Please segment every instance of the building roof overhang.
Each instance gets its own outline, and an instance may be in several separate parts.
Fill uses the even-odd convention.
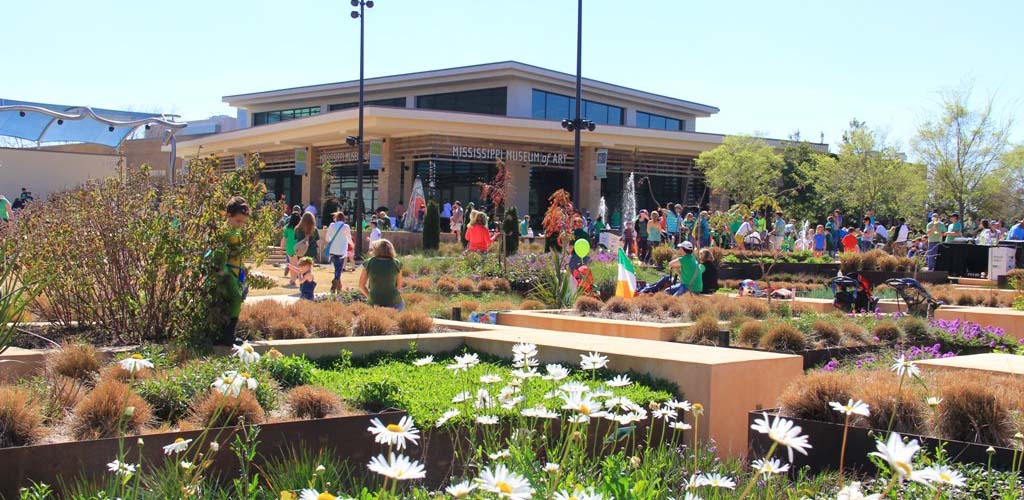
[[[399,138],[429,135],[443,135],[501,141],[564,145],[573,145],[573,134],[567,132],[555,121],[418,109],[369,106],[365,108],[364,118],[365,138]],[[358,134],[358,109],[352,108],[299,119],[211,135],[177,143],[178,156],[189,157],[203,153],[219,155],[274,151],[310,146],[319,147],[345,143],[346,138]],[[584,146],[614,149],[638,149],[644,151],[695,155],[713,148],[722,143],[724,136],[718,134],[664,131],[621,126],[599,125],[595,131],[583,131],[582,138]]]
[[[364,85],[367,92],[412,91],[446,84],[497,81],[510,78],[520,78],[565,87],[572,87],[576,84],[574,75],[513,61],[500,62],[364,79]],[[224,96],[222,101],[234,107],[245,108],[273,103],[352,95],[358,95],[358,80],[314,85],[243,94]],[[590,79],[582,78],[582,85],[587,98],[602,96],[633,100],[650,105],[685,112],[700,117],[708,117],[719,112],[717,107],[679,99]]]

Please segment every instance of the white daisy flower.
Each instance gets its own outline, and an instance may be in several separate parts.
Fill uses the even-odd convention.
[[[555,493],[554,500],[604,500],[604,498],[601,494],[595,493],[593,487],[589,487],[585,489],[581,489],[578,487],[571,491],[563,490]]]
[[[685,483],[685,489],[691,490],[708,485],[707,480],[704,475],[699,475],[693,474],[689,478]]]
[[[493,469],[487,468],[481,471],[480,477],[476,480],[482,490],[497,494],[498,498],[502,499],[517,500],[530,500],[533,496],[534,491],[529,482],[522,476],[511,471],[503,464],[498,464]]]
[[[831,406],[833,410],[848,416],[856,414],[866,417],[870,415],[869,405],[859,400],[855,401],[851,398],[848,403],[844,405],[838,402],[829,402],[829,406]]]
[[[718,473],[703,474],[703,481],[704,485],[719,488],[734,489],[736,485],[735,481],[733,479]]]
[[[491,395],[486,389],[480,388],[477,392],[475,396],[475,400],[474,405],[475,408],[491,408],[495,406],[494,398]]]
[[[187,461],[181,461],[179,465],[184,470],[191,470],[194,466],[195,465],[191,462]]]
[[[762,413],[763,418],[756,419],[751,429],[767,435],[775,442],[787,448],[789,455],[789,461],[793,462],[793,451],[795,450],[807,456],[807,449],[812,447],[808,441],[808,437],[800,434],[802,427],[794,425],[792,421],[777,416],[771,421],[765,412]]]
[[[606,367],[608,364],[608,358],[595,352],[591,352],[585,355],[580,355],[581,359],[581,368],[588,371],[600,369]]]
[[[506,448],[494,453],[489,453],[488,455],[491,460],[498,460],[504,458],[511,458],[511,452]]]
[[[926,401],[929,406],[934,407],[938,406],[939,405],[943,402],[943,399],[938,397],[930,396],[932,397],[928,397]]]
[[[170,444],[163,447],[164,455],[178,454],[186,451],[190,445],[193,439],[184,439],[179,437],[175,439],[175,441]]]
[[[447,366],[448,369],[458,371],[465,371],[479,364],[479,356],[474,353],[454,357],[455,363]]]
[[[403,416],[397,424],[383,424],[379,418],[372,418],[371,425],[368,429],[375,437],[375,442],[380,444],[393,445],[399,450],[403,450],[406,446],[406,440],[417,445],[419,438],[419,430],[415,428],[413,418],[409,416]]]
[[[562,380],[569,376],[569,370],[561,365],[559,364],[547,364],[545,367],[546,374],[542,378],[546,380],[558,381]]]
[[[660,408],[652,411],[651,414],[655,419],[660,419],[675,420],[677,417],[675,410],[664,408]]]
[[[423,357],[415,360],[411,363],[415,366],[422,367],[434,363],[434,358],[431,354],[427,356]]]
[[[563,402],[562,409],[573,411],[588,417],[600,417],[605,414],[601,411],[602,407],[602,403],[594,400],[588,395],[579,393],[573,393],[563,396]]]
[[[679,431],[683,431],[692,429],[692,426],[681,421],[677,421],[670,424],[670,428]]]
[[[966,478],[958,471],[952,469],[944,465],[934,465],[921,470],[921,475],[933,483],[937,483],[954,487],[963,487],[966,483]]]
[[[536,345],[531,343],[518,343],[512,346],[513,355],[523,358],[527,358],[536,357],[538,353]]]
[[[456,404],[464,402],[468,400],[472,397],[472,394],[467,391],[462,391],[454,396],[451,403]]]
[[[484,384],[493,384],[501,382],[502,380],[500,376],[492,374],[488,374],[480,377],[479,381]]]
[[[335,500],[338,498],[326,491],[321,492],[315,489],[310,488],[306,488],[301,491],[299,495],[298,500]]]
[[[260,359],[260,354],[255,351],[253,347],[248,341],[244,341],[241,345],[236,345],[232,347],[233,355],[238,357],[243,364],[254,363]]]
[[[876,447],[877,451],[870,453],[870,455],[879,457],[887,462],[892,470],[898,474],[900,482],[908,478],[920,482],[926,482],[924,478],[914,474],[913,465],[913,457],[920,448],[917,440],[912,440],[908,443],[904,443],[901,436],[893,431],[890,435],[886,444],[880,441],[876,442]]]
[[[590,392],[590,388],[585,384],[581,382],[575,381],[570,381],[562,384],[558,389],[564,392],[572,394],[573,393],[583,393]]]
[[[532,418],[555,419],[559,417],[558,413],[541,406],[521,410],[521,415]]]
[[[559,464],[555,463],[547,462],[542,469],[544,472],[551,473],[557,472],[560,468]]]
[[[518,379],[523,380],[531,378],[540,376],[539,372],[534,368],[522,369],[518,368],[511,371],[510,374],[514,377]]]
[[[674,399],[664,403],[664,406],[677,410],[686,411],[690,411],[692,407],[690,403],[685,400],[681,402]]]
[[[460,411],[456,409],[450,409],[445,411],[441,417],[436,421],[436,427],[441,427],[450,420],[460,414]]]
[[[237,398],[243,388],[254,390],[258,387],[258,381],[245,372],[227,371],[214,381],[211,385],[211,387],[222,394]]]
[[[133,374],[144,369],[150,369],[154,368],[154,364],[149,360],[145,358],[140,354],[136,353],[119,361],[119,366],[130,373]]]
[[[900,376],[908,375],[912,377],[918,377],[920,373],[919,369],[913,361],[908,361],[904,355],[902,355],[891,365],[891,370],[895,372]]]
[[[861,482],[853,482],[839,490],[836,500],[881,500],[881,494],[864,495],[861,491]]]
[[[108,471],[120,476],[129,476],[135,473],[137,469],[137,465],[123,462],[116,459],[115,460],[107,464]]]
[[[368,465],[369,469],[376,473],[395,480],[404,480],[421,479],[425,477],[425,467],[417,461],[411,460],[407,456],[390,453],[386,459],[383,454],[381,454],[373,458]]]
[[[475,422],[482,425],[496,425],[499,421],[499,417],[495,416],[484,415],[480,415],[475,418]]]
[[[582,414],[578,414],[567,417],[567,419],[570,423],[581,424],[589,422],[591,417],[588,415]]]
[[[503,400],[500,405],[502,409],[513,409],[525,400],[523,396],[516,396]]]
[[[752,469],[765,476],[766,477],[773,475],[787,472],[790,468],[790,464],[783,464],[778,460],[773,458],[769,460],[754,460],[751,465]]]
[[[451,485],[446,488],[445,491],[454,498],[457,499],[467,498],[477,486],[467,481],[464,481],[457,484]]]
[[[620,374],[605,383],[610,387],[618,388],[625,387],[631,384],[632,382],[627,375]]]

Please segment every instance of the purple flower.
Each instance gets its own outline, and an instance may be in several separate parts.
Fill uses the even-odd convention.
[[[837,360],[833,358],[825,365],[822,368],[823,371],[830,372],[834,371],[838,368],[839,364]],[[860,367],[859,365],[858,368]]]

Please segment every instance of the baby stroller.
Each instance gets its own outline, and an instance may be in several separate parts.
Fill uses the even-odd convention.
[[[760,234],[757,232],[752,232],[744,238],[744,245],[746,250],[763,250],[763,241]]]
[[[927,317],[931,317],[935,309],[944,304],[940,301],[936,300],[917,280],[910,278],[891,278],[884,283],[895,290],[898,296],[897,305],[899,310],[899,299],[902,299],[906,304],[909,313],[919,316]]]
[[[873,297],[871,287],[867,280],[856,273],[852,273],[834,278],[831,283],[831,288],[834,295],[833,306],[847,313],[872,311],[876,308],[878,300]]]

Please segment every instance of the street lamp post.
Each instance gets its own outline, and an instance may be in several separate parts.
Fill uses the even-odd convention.
[[[351,5],[360,9],[351,11],[351,18],[359,20],[360,25],[359,46],[359,87],[358,118],[358,135],[354,137],[350,136],[345,140],[348,144],[357,148],[357,166],[356,170],[357,180],[357,185],[355,217],[356,231],[355,253],[358,258],[363,255],[363,226],[364,206],[363,185],[364,155],[363,151],[364,135],[364,43],[365,9],[374,7],[374,2],[370,0],[351,0]]]
[[[582,98],[581,62],[582,46],[582,14],[583,0],[578,0],[577,33],[576,84],[575,107],[575,119],[563,119],[561,123],[562,127],[569,131],[574,133],[574,161],[572,191],[572,198],[578,210],[580,206],[580,168],[581,146],[581,132],[584,128],[590,131],[594,131],[596,127],[593,121],[582,119]]]

